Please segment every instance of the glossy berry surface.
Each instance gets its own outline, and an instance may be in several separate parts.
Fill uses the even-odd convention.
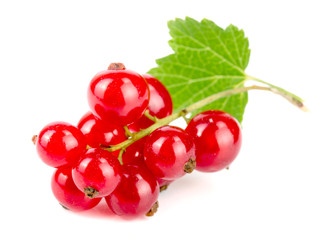
[[[227,113],[217,110],[210,110],[198,114],[190,121],[185,131],[194,137],[194,141],[196,146],[196,158],[197,164],[196,169],[200,171],[209,172],[214,172],[227,167],[231,164],[238,154],[241,147],[242,139],[241,127],[237,120]]]
[[[134,165],[143,166],[147,168],[144,161],[144,156],[143,151],[144,153],[144,147],[146,140],[147,137],[144,137],[139,140],[138,140],[126,148],[126,150],[123,154],[122,156],[122,160],[124,165]],[[173,181],[168,180],[164,180],[159,178],[156,178],[157,182],[158,182],[160,187],[162,187],[170,184]]]
[[[157,181],[160,187],[168,186],[168,185],[174,181],[171,180],[165,180],[158,178],[157,177]]]
[[[120,180],[120,165],[118,159],[111,153],[105,150],[96,148],[88,149],[85,154],[83,154],[76,166],[73,168],[72,173],[73,179],[77,187],[88,196],[92,198],[97,197],[103,197],[108,195],[114,191]]]
[[[87,143],[90,147],[95,148],[99,147],[102,145],[107,146],[111,145],[115,145],[124,141],[127,139],[124,129],[122,126],[107,122],[105,122],[97,118],[90,112],[88,112],[81,118],[78,124],[78,129],[83,133],[86,138]]]
[[[148,85],[142,76],[135,72],[123,69],[117,70],[109,70],[103,71],[94,76],[90,83],[88,90],[88,102],[92,112],[101,119],[107,121],[124,126],[129,124],[140,118],[148,106],[149,100],[149,90]]]
[[[171,115],[173,108],[172,100],[170,95],[168,91],[162,83],[158,80],[152,76],[148,74],[141,75],[146,79],[149,87],[150,97],[148,108],[150,115],[155,116],[160,119],[165,117]],[[129,125],[129,129],[133,131],[139,131],[143,129],[147,128],[155,122],[144,116],[143,116],[135,122]]]
[[[70,210],[75,211],[81,211],[90,209],[96,206],[100,202],[101,198],[89,199],[91,198],[86,197],[84,193],[79,190],[74,183],[72,177],[72,168],[60,168],[55,171],[52,177],[51,184],[53,194],[60,204]]]
[[[77,162],[80,156],[86,149],[86,141],[84,136],[80,130],[68,123],[62,122],[54,122],[47,125],[43,128],[39,134],[36,142],[36,146],[37,152],[42,161],[48,165],[57,168],[63,166],[71,166]]]
[[[108,206],[116,214],[122,216],[142,216],[148,213],[154,205],[157,200],[159,193],[159,187],[158,183],[155,178],[152,174],[145,166],[131,165],[122,165],[122,177],[119,185],[112,194],[105,198]]]
[[[123,153],[122,157],[122,161],[124,165],[134,164],[138,165],[140,164],[144,164],[144,154],[143,156],[144,147],[147,137],[143,137],[132,144],[125,149],[127,150]]]
[[[192,172],[195,158],[195,146],[192,137],[188,135],[185,131],[180,128],[171,126],[164,126],[157,129],[148,136],[144,148],[144,158],[145,162],[149,169],[153,172],[156,177],[166,180],[174,180],[183,176],[187,172]],[[192,163],[192,168],[188,168],[190,163]]]

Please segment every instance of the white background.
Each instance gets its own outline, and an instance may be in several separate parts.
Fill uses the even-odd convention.
[[[335,188],[334,93],[335,19],[332,1],[173,1],[33,1],[13,1],[0,2],[0,100],[1,111],[0,140],[1,148],[0,163],[1,239],[130,239],[335,239]],[[112,215],[103,206],[82,214],[76,214],[62,209],[52,195],[49,181],[53,170],[40,161],[30,140],[47,123],[58,120],[65,121],[75,124],[88,109],[86,91],[89,82],[95,73],[106,68],[110,62],[123,62],[127,68],[143,73],[155,66],[155,60],[172,52],[167,43],[170,38],[166,24],[169,19],[188,16],[198,19],[209,18],[224,28],[231,23],[245,30],[250,42],[251,55],[247,73],[290,90],[305,99],[310,112],[306,114],[272,93],[251,92],[243,123],[243,145],[239,156],[229,170],[211,174],[194,173],[172,184],[168,190],[159,196],[160,208],[155,217],[126,221]]]

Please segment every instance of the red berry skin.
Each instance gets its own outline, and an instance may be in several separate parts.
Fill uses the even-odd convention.
[[[186,174],[184,168],[186,163],[191,160],[195,160],[195,145],[191,136],[190,136],[182,129],[178,127],[170,126],[164,126],[157,129],[148,136],[144,148],[144,160],[150,171],[152,171],[155,176],[164,180],[174,180],[181,177]]]
[[[174,181],[168,180],[162,180],[164,179],[157,178],[157,182],[158,182],[160,187],[166,186],[173,182]]]
[[[146,140],[147,137],[144,137],[139,140],[138,140],[126,148],[126,150],[123,154],[122,156],[122,160],[124,165],[135,165],[147,167],[144,162],[144,154],[143,156],[144,147]],[[170,184],[172,181],[167,180],[163,180],[159,178],[156,178],[157,182],[158,182],[160,187]]]
[[[97,198],[91,199],[85,196],[85,194],[78,189],[74,183],[72,177],[72,168],[58,168],[54,173],[52,177],[51,183],[52,191],[55,197],[59,203],[68,209],[74,211],[81,211],[90,209],[96,206],[100,202],[102,198]]]
[[[154,175],[143,165],[142,166],[136,165],[122,165],[122,177],[120,183],[113,193],[105,198],[107,204],[112,211],[116,214],[120,216],[133,217],[142,216],[149,212],[149,211],[157,200],[159,193],[159,186]]]
[[[84,154],[82,156],[76,166],[72,169],[72,174],[74,182],[78,189],[87,194],[85,189],[92,188],[98,192],[97,197],[103,197],[108,195],[112,193],[117,186],[120,180],[120,165],[118,159],[111,153],[105,150],[97,148],[91,148]]]
[[[148,106],[149,100],[149,91],[148,84],[142,76],[135,72],[128,70],[124,70],[109,70],[103,71],[94,76],[90,83],[88,90],[88,102],[92,112],[101,119],[107,121],[123,126],[130,124],[140,118]]]
[[[144,164],[144,157],[143,153],[144,149],[144,145],[147,137],[144,137],[140,139],[128,146],[122,156],[122,161],[124,165],[132,165],[136,164],[137,165]]]
[[[239,122],[229,114],[218,110],[210,110],[198,114],[190,121],[185,131],[194,137],[194,141],[196,146],[196,162],[197,160],[196,170],[206,172],[215,172],[227,167],[231,164],[238,154],[241,147],[242,139],[242,134]]]
[[[155,116],[160,119],[165,117],[171,115],[173,108],[172,100],[170,95],[168,91],[162,83],[158,80],[152,76],[148,74],[141,75],[146,79],[149,87],[150,97],[148,108],[150,115]],[[155,123],[144,115],[135,122],[129,125],[129,129],[135,132],[140,130],[145,129]]]
[[[86,141],[84,136],[80,130],[68,123],[62,122],[54,122],[47,125],[43,128],[39,134],[36,142],[36,146],[37,152],[42,161],[48,165],[56,168],[64,166],[71,166],[75,164],[79,159],[80,155],[86,150]]]
[[[78,128],[79,128],[86,138],[87,143],[90,147],[94,148],[98,148],[102,145],[107,146],[111,145],[115,145],[124,141],[127,139],[124,128],[122,126],[113,124],[108,122],[105,122],[95,117],[91,112],[87,112],[80,120],[78,124]]]

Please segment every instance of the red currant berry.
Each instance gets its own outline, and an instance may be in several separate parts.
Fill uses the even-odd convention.
[[[186,129],[186,132],[193,136],[196,147],[196,157],[197,163],[196,170],[207,172],[212,172],[220,170],[229,166],[238,154],[241,146],[242,138],[241,128],[237,120],[227,113],[217,110],[210,110],[198,114],[190,121]]]
[[[122,161],[124,165],[137,164],[135,165],[143,164],[144,162],[144,157],[143,153],[144,149],[144,145],[147,137],[143,137],[130,145],[131,146],[128,146],[122,156]]]
[[[100,119],[124,126],[133,122],[140,118],[148,106],[149,100],[149,91],[148,84],[142,76],[135,72],[123,69],[118,69],[114,70],[109,70],[103,71],[94,76],[88,88],[88,99],[89,105],[93,113],[99,117]]]
[[[67,165],[71,166],[77,162],[80,156],[86,149],[86,142],[85,138],[79,129],[67,123],[63,122],[53,122],[44,127],[39,134],[36,143],[37,152],[41,159],[48,165],[54,167],[59,167]]]
[[[111,145],[115,145],[122,142],[127,139],[125,133],[123,126],[113,124],[108,122],[105,122],[101,120],[96,118],[91,112],[87,112],[81,119],[78,124],[78,128],[79,128],[86,138],[88,145],[93,148],[97,148],[102,145],[107,146]]]
[[[72,171],[73,179],[76,186],[90,198],[99,197],[103,197],[108,195],[112,193],[118,184],[120,180],[120,165],[117,158],[111,153],[105,150],[96,148],[88,149],[85,154],[83,154],[79,161]]]
[[[144,159],[146,164],[156,177],[166,180],[174,180],[182,176],[186,173],[192,172],[195,167],[195,146],[192,137],[187,134],[183,129],[171,126],[164,126],[157,129],[148,136],[144,148]]]
[[[122,156],[122,160],[124,165],[135,165],[147,167],[144,162],[144,157],[143,153],[144,149],[144,145],[147,137],[145,137],[138,140],[126,148],[126,150],[123,154]],[[161,190],[167,188],[167,187],[172,181],[160,179],[161,178],[156,179],[159,184]]]
[[[159,193],[159,186],[155,178],[152,174],[144,165],[140,166],[136,165],[122,165],[122,177],[120,183],[113,193],[105,198],[108,206],[116,214],[122,216],[140,216],[145,214],[152,215],[157,209],[157,204],[155,204],[157,201]]]
[[[143,76],[146,80],[149,86],[150,98],[148,108],[150,115],[154,116],[158,118],[163,118],[171,114],[173,109],[172,100],[170,95],[168,91],[162,83],[158,80],[152,76],[148,74],[143,74]],[[135,122],[129,125],[129,129],[136,132],[142,130],[140,129],[145,129],[155,123],[144,115]]]
[[[55,171],[52,177],[51,185],[53,194],[61,205],[70,210],[77,211],[87,210],[92,208],[96,206],[100,202],[101,198],[89,199],[91,198],[86,197],[84,193],[79,190],[74,183],[72,177],[72,168],[60,168]]]

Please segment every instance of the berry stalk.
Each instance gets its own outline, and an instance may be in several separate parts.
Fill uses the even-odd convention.
[[[270,85],[267,83],[257,79],[257,80],[253,78],[253,80],[267,84],[269,87],[255,85],[247,87],[242,87],[228,90],[212,95],[197,102],[185,108],[178,112],[164,118],[157,120],[154,124],[149,127],[138,132],[132,134],[132,137],[116,145],[111,146],[105,149],[110,151],[114,151],[126,148],[136,141],[148,135],[152,132],[160,127],[167,125],[173,121],[181,117],[185,117],[187,114],[192,112],[210,103],[222,98],[233,95],[249,91],[250,90],[258,90],[269,91],[279,95],[286,99],[301,110],[305,111],[308,109],[303,105],[302,99],[287,91],[274,85]]]

